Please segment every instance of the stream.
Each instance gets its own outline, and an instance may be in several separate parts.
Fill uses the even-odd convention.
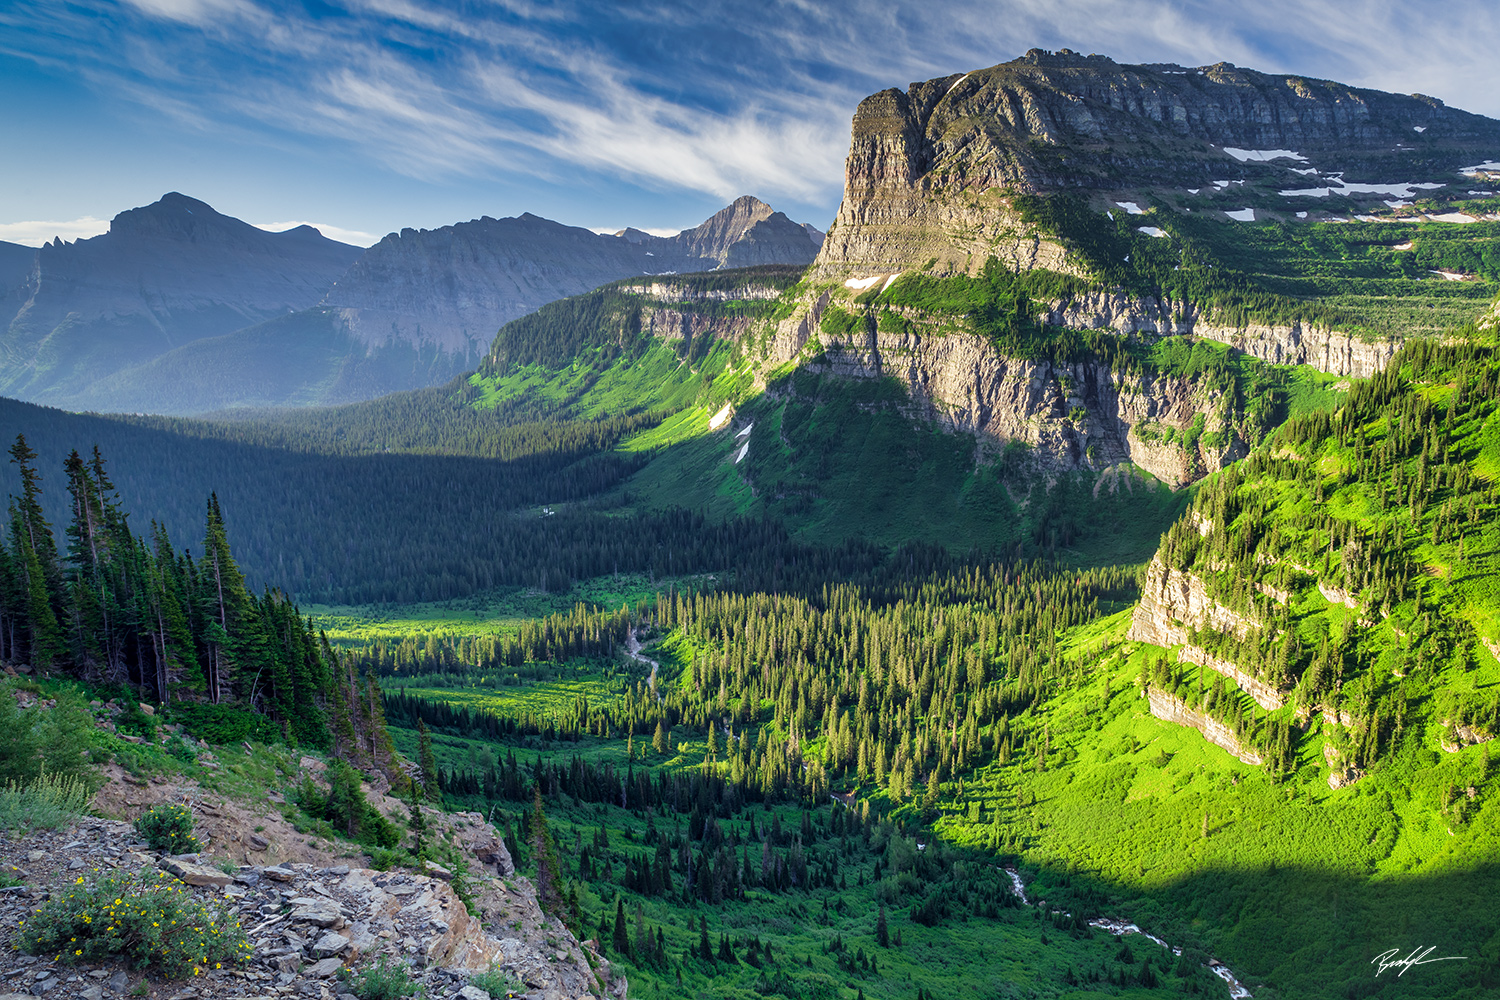
[[[637,636],[635,628],[632,626],[628,632],[625,651],[628,657],[638,662],[651,665],[651,671],[648,681],[648,688],[656,694],[657,673],[659,669],[659,663],[640,654],[642,646]]]
[[[1177,956],[1182,954],[1182,949],[1170,945],[1162,939],[1144,931],[1138,925],[1118,918],[1098,917],[1089,921],[1088,926],[1105,930],[1114,935],[1135,934],[1145,937]],[[1253,996],[1236,978],[1228,967],[1216,959],[1210,958],[1206,966],[1212,973],[1226,983],[1232,1000],[1247,1000]],[[1008,867],[1003,869],[1010,878],[1014,892],[1024,905],[1032,905],[1026,894],[1024,884],[1018,872],[1013,868]]]

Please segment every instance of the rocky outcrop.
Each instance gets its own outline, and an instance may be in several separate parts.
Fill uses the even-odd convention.
[[[1180,699],[1153,686],[1148,688],[1147,693],[1151,714],[1161,720],[1198,729],[1208,741],[1220,747],[1247,764],[1257,766],[1263,763],[1262,758],[1253,749],[1242,744],[1229,727],[1205,714],[1192,710]]]
[[[1357,336],[1296,321],[1285,325],[1257,324],[1230,327],[1190,302],[1175,302],[1168,298],[1133,298],[1119,291],[1098,291],[1049,304],[1043,319],[1047,324],[1075,329],[1108,330],[1125,335],[1194,336],[1220,341],[1270,364],[1307,365],[1323,372],[1343,376],[1368,377],[1382,370],[1401,346],[1399,339],[1366,340]]]
[[[38,994],[96,1000],[128,994],[144,977],[130,969],[93,969],[21,955],[8,945],[20,918],[50,892],[74,883],[80,872],[187,873],[180,890],[226,906],[254,948],[245,961],[193,978],[192,991],[174,994],[212,1000],[253,996],[331,996],[324,987],[337,985],[340,971],[385,956],[407,966],[431,996],[450,997],[463,988],[470,973],[492,969],[517,977],[538,999],[557,1000],[624,994],[622,979],[611,982],[610,966],[554,919],[541,914],[528,881],[480,876],[475,887],[478,916],[470,913],[446,877],[398,871],[380,872],[342,862],[327,864],[292,863],[217,867],[196,856],[165,858],[150,852],[126,822],[87,819],[71,829],[33,834],[21,840],[0,840],[0,862],[27,885],[0,898],[0,974],[12,983],[23,972]]]
[[[1492,733],[1460,723],[1455,723],[1445,719],[1442,723],[1446,728],[1439,741],[1440,746],[1445,752],[1455,753],[1466,747],[1490,742],[1494,738]]]
[[[1135,609],[1127,639],[1168,647],[1189,643],[1188,626],[1232,634],[1243,640],[1261,627],[1260,623],[1218,603],[1209,594],[1203,581],[1195,575],[1167,567],[1158,553],[1148,567],[1140,601]]]
[[[936,421],[956,431],[974,434],[985,448],[997,450],[1013,441],[1029,446],[1031,463],[1041,472],[1100,471],[1124,463],[1133,463],[1174,487],[1185,485],[1247,453],[1245,443],[1230,429],[1217,447],[1200,439],[1190,452],[1184,445],[1184,433],[1200,417],[1217,422],[1224,403],[1219,393],[1178,377],[1123,374],[1098,361],[1061,364],[1006,357],[985,339],[962,332],[925,333],[928,321],[913,313],[911,333],[868,331],[852,339],[833,339],[817,330],[830,300],[825,292],[778,326],[772,338],[771,363],[781,363],[820,347],[810,363],[833,374],[850,378],[894,377],[909,390],[912,417]]]
[[[1008,263],[1034,253],[1036,265],[1068,270],[1061,248],[1029,237],[1004,208],[1004,192],[1210,188],[1213,181],[1268,177],[1292,188],[1306,184],[1290,167],[1313,164],[1320,170],[1378,182],[1454,179],[1458,168],[1493,157],[1500,144],[1500,122],[1446,107],[1434,98],[1388,94],[1302,77],[1268,75],[1222,63],[1195,69],[1166,64],[1120,65],[1103,56],[1033,50],[1019,60],[876,93],[862,101],[853,118],[843,204],[815,265],[822,276],[904,270],[936,257],[940,269],[954,269],[993,253]],[[1244,163],[1224,150],[1290,150],[1307,159]]]
[[[1188,645],[1178,651],[1179,662],[1200,665],[1212,670],[1234,681],[1239,688],[1249,694],[1265,711],[1274,711],[1283,707],[1286,701],[1284,695],[1271,685],[1241,670],[1234,663],[1215,657],[1200,647]]]
[[[1328,787],[1334,790],[1354,784],[1363,777],[1365,773],[1364,769],[1348,766],[1342,755],[1332,743],[1324,742],[1323,753],[1326,763],[1330,770],[1327,780]]]

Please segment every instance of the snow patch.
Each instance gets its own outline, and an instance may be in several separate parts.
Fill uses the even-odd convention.
[[[899,272],[890,275],[886,278],[881,288],[882,293],[889,288],[892,283],[900,276]]]
[[[734,460],[734,464],[739,464],[745,457],[748,451],[749,444],[748,440],[740,449]]]
[[[876,275],[864,278],[853,278],[847,279],[844,283],[845,287],[859,291],[864,291],[883,279],[884,275]]]
[[[732,404],[726,403],[721,410],[710,419],[709,426],[710,431],[717,430],[727,422],[732,411]]]
[[[1138,227],[1138,231],[1152,237],[1161,238],[1169,236],[1165,231],[1157,227],[1146,226],[1148,227]]]
[[[734,435],[736,439],[745,437],[751,432],[754,426],[753,422]]]
[[[1132,201],[1124,202],[1117,201],[1115,204],[1125,210],[1128,214],[1135,215],[1141,215],[1146,214],[1146,210],[1141,208],[1138,204]]]
[[[948,88],[945,94],[950,93],[971,74],[966,72]]]
[[[1424,133],[1428,128],[1424,126],[1414,126],[1413,131],[1420,133]]]
[[[1194,195],[1198,195],[1201,189],[1199,188],[1195,188],[1193,189],[1187,189],[1189,194]]]
[[[1408,251],[1413,249],[1414,245],[1413,241],[1409,241],[1396,245],[1391,248],[1394,251]]]
[[[1460,172],[1466,175],[1474,176],[1480,173],[1500,172],[1500,161],[1487,161],[1471,167],[1461,168]]]
[[[1431,214],[1426,216],[1429,221],[1463,224],[1473,223],[1479,220],[1475,217],[1462,212],[1450,212],[1441,214]]]
[[[1284,197],[1327,197],[1332,194],[1344,195],[1361,194],[1382,195],[1402,200],[1414,198],[1417,190],[1430,190],[1445,186],[1437,183],[1412,182],[1383,184],[1366,184],[1345,182],[1340,174],[1330,175],[1331,185],[1324,187],[1282,190],[1278,193]]]
[[[1224,147],[1223,151],[1227,154],[1242,162],[1268,162],[1278,159],[1290,159],[1302,162],[1307,162],[1307,158],[1293,151],[1284,149],[1262,150],[1254,150],[1231,147]]]
[[[1306,219],[1308,216],[1308,212],[1304,211],[1300,211],[1296,213],[1296,217],[1300,219]]]
[[[1466,280],[1467,276],[1459,272],[1444,270],[1433,270],[1429,273],[1440,275],[1448,281],[1462,281]]]
[[[1251,207],[1238,210],[1230,211],[1226,210],[1224,214],[1235,221],[1248,222],[1253,222],[1255,218],[1255,210]]]

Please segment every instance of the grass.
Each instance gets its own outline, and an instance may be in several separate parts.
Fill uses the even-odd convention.
[[[26,836],[35,831],[56,829],[75,821],[87,811],[93,793],[86,783],[76,778],[44,774],[38,779],[24,783],[13,781],[0,790],[0,830],[18,838]]]
[[[457,636],[470,635],[513,634],[521,622],[558,613],[570,613],[579,602],[594,608],[617,608],[624,604],[632,605],[667,586],[690,587],[705,582],[699,577],[658,578],[654,580],[643,574],[622,574],[580,581],[567,591],[553,592],[517,587],[477,593],[472,596],[453,600],[407,604],[386,603],[355,605],[304,604],[302,611],[313,618],[315,627],[326,632],[331,642],[342,646],[358,645],[381,640],[398,641],[411,636],[421,637],[430,633]]]

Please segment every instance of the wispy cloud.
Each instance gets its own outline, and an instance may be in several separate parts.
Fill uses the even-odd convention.
[[[813,0],[652,0],[634,5],[590,1],[332,0],[322,9],[251,0],[78,0],[70,5],[20,0],[0,15],[0,50],[50,66],[68,66],[101,92],[135,102],[191,131],[269,146],[334,144],[348,155],[420,180],[537,178],[552,184],[631,184],[727,197],[746,192],[822,205],[838,199],[850,112],[862,97],[877,89],[994,64],[1036,46],[1104,52],[1122,61],[1232,62],[1404,92],[1422,90],[1470,110],[1500,115],[1500,18],[1490,0],[1455,0],[1417,15],[1386,0],[1264,0],[1256,5],[1214,0],[851,0],[835,5]]]
[[[56,238],[68,241],[93,237],[107,232],[110,225],[109,221],[89,216],[69,221],[25,221],[0,224],[0,240],[23,245],[38,247]]]

